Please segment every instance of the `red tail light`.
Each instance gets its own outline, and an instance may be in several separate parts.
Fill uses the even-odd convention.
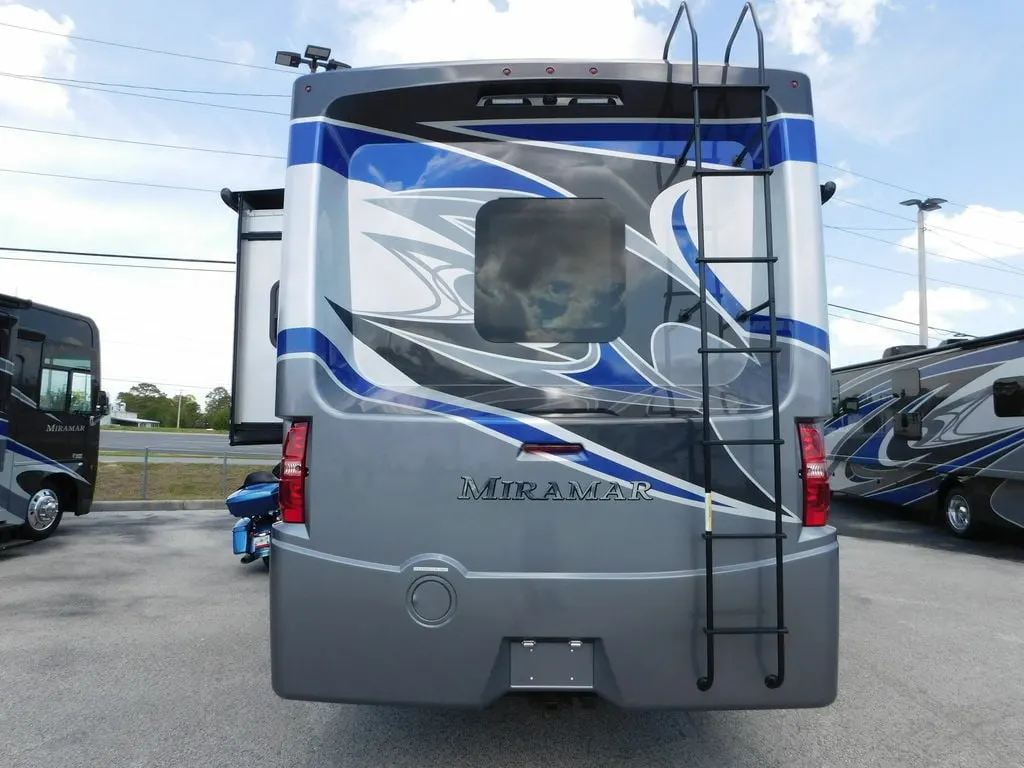
[[[288,431],[283,448],[279,489],[279,505],[283,522],[288,523],[305,523],[305,478],[307,473],[306,460],[306,450],[309,422],[294,422]]]
[[[827,524],[830,504],[830,488],[827,470],[827,462],[823,438],[816,424],[812,422],[799,422],[798,427],[801,452],[801,473],[803,480],[803,520],[805,526],[819,527]]]

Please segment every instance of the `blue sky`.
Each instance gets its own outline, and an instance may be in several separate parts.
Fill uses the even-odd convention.
[[[273,67],[273,51],[314,43],[332,46],[335,57],[359,65],[451,58],[544,57],[657,58],[675,5],[667,0],[281,0],[275,3],[188,0],[168,5],[102,0],[0,2],[0,170],[0,246],[232,260],[234,219],[214,190],[279,186],[283,181],[289,86],[294,72]],[[898,205],[904,198],[929,194],[952,201],[929,217],[929,325],[979,335],[1024,326],[1019,306],[1024,295],[1024,162],[1016,148],[1024,109],[1020,99],[1014,37],[1024,25],[1024,4],[990,0],[971,9],[950,0],[764,0],[756,4],[768,35],[768,65],[804,70],[813,80],[822,179],[837,180],[841,190],[825,209],[827,267],[832,303],[910,322],[902,323],[836,308],[830,324],[835,365],[876,357],[889,344],[916,343],[917,287],[913,210]],[[212,272],[97,266],[98,258],[0,253],[0,289],[93,315],[103,332],[104,384],[113,394],[143,380],[197,395],[230,382],[233,279],[229,266],[207,266]],[[705,61],[717,61],[742,3],[704,0],[693,4]],[[150,53],[67,38],[67,34],[251,65],[234,66]],[[245,152],[252,156],[148,147],[130,140]],[[749,29],[739,40],[735,62],[754,61]],[[689,60],[688,38],[681,29],[672,58]],[[38,175],[51,174],[142,182],[136,186]],[[234,110],[123,94],[127,93],[245,108]],[[105,136],[119,142],[74,138],[37,131]],[[213,94],[160,91],[155,88],[221,92]],[[44,30],[50,34],[13,29],[3,23]],[[90,264],[44,263],[49,258]]]

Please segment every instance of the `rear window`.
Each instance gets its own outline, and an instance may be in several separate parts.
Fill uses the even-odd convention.
[[[606,200],[585,198],[501,198],[484,203],[477,212],[474,309],[475,324],[478,334],[490,342],[563,343],[590,343],[609,342],[621,336],[626,322],[624,297],[626,288],[625,243],[625,221],[621,213]]]

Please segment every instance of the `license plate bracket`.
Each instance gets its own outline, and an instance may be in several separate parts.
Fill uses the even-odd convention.
[[[511,642],[510,651],[510,687],[519,690],[593,690],[594,666],[592,642],[578,640],[548,641],[523,640]]]

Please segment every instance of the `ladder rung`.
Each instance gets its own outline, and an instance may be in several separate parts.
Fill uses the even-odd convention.
[[[700,83],[690,86],[694,89],[699,91],[706,90],[729,90],[768,91],[771,87],[766,83],[749,84],[739,83],[717,83]]]
[[[717,353],[726,354],[779,354],[782,348],[776,347],[755,348],[745,347],[707,348],[706,348],[698,348],[698,354],[713,354]]]
[[[743,168],[721,169],[716,169],[694,168],[692,172],[694,176],[735,176],[739,177],[762,176],[767,176],[772,174],[774,169],[770,168],[766,169],[747,169]]]
[[[777,440],[770,438],[738,438],[724,440],[718,439],[701,441],[704,445],[713,446],[757,446],[784,445],[785,441],[781,438]]]
[[[783,533],[753,533],[749,534],[741,533],[709,533],[705,532],[702,536],[705,540],[711,539],[712,540],[724,539],[731,540],[760,540],[764,539],[775,540],[787,539],[787,534]]]
[[[774,263],[779,261],[778,257],[730,257],[708,258],[700,257],[696,259],[697,263],[717,264],[738,263]]]
[[[775,635],[788,634],[788,628],[766,627],[725,627],[727,628],[704,629],[705,634],[710,635]]]

